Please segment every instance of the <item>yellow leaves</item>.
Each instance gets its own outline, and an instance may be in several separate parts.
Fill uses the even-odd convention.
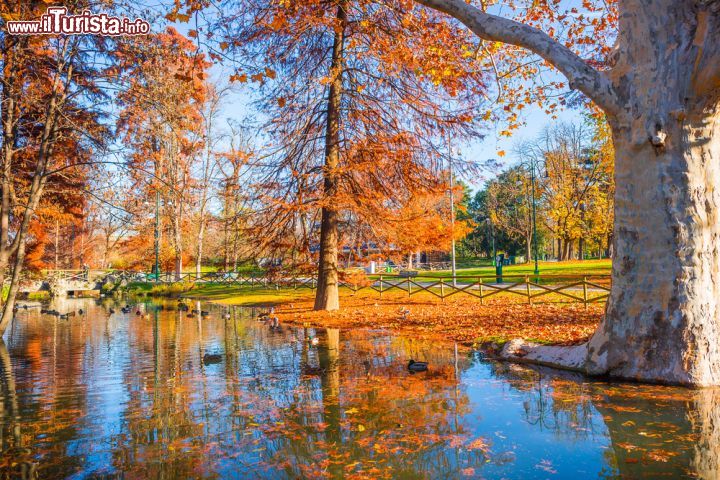
[[[226,51],[227,50],[229,46],[228,42],[220,42],[219,46],[222,51]]]
[[[198,38],[198,31],[194,29],[192,29],[188,31],[188,37],[193,38]]]
[[[499,150],[497,153],[498,156],[500,157],[504,157],[506,154],[507,153],[503,150]]]
[[[280,108],[284,108],[286,104],[286,99],[283,97],[281,97],[277,99],[277,102]]]
[[[275,79],[276,77],[276,72],[268,67],[266,67],[265,72],[265,76],[271,79]]]

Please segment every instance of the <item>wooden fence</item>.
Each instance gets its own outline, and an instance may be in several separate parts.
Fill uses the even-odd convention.
[[[610,274],[576,275],[533,275],[505,274],[501,277],[493,275],[442,277],[419,273],[415,276],[391,274],[370,275],[367,281],[361,284],[341,280],[339,284],[355,293],[367,289],[377,291],[381,299],[384,293],[395,291],[403,291],[409,296],[426,293],[444,300],[456,295],[465,295],[477,298],[482,306],[488,298],[501,294],[520,297],[529,304],[545,300],[558,301],[556,295],[567,301],[582,303],[586,306],[591,303],[605,301],[610,294]],[[132,272],[112,272],[131,281],[166,284],[183,283],[207,283],[268,289],[290,288],[295,289],[316,289],[316,281],[315,277],[295,276],[269,276],[241,274],[232,272],[182,273],[178,275],[171,273],[163,273],[156,279],[154,275]]]
[[[468,295],[479,299],[481,306],[487,298],[503,293],[522,297],[530,304],[547,295],[558,295],[573,302],[580,302],[586,306],[591,303],[605,301],[610,293],[610,275],[590,275],[582,276],[560,275],[531,275],[505,274],[500,278],[494,275],[470,276],[460,276],[441,278],[420,275],[413,277],[393,276],[381,275],[369,288],[378,291],[381,298],[383,293],[397,289],[410,295],[425,292],[443,300],[458,294]]]

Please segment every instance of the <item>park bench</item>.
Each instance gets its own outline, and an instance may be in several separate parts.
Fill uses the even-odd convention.
[[[418,277],[418,271],[413,271],[403,270],[398,272],[399,277],[406,278]]]

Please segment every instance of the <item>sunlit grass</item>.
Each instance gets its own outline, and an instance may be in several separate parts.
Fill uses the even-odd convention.
[[[541,276],[546,275],[566,275],[579,276],[588,275],[609,274],[611,270],[611,259],[603,259],[601,260],[594,260],[555,262],[539,262],[539,271]],[[534,275],[534,263],[524,263],[525,264],[503,266],[503,275]],[[464,268],[457,268],[457,276],[495,275],[495,267],[489,265],[484,267]],[[422,276],[438,278],[451,276],[451,270],[438,270],[436,271],[425,271],[421,272]]]
[[[303,288],[298,289],[286,288],[277,289],[246,286],[230,286],[223,284],[205,284],[201,285],[197,285],[185,296],[200,298],[219,303],[237,305],[274,305],[300,299],[310,299],[314,297],[314,290]]]

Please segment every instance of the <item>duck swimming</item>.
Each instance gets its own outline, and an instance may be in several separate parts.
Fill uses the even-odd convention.
[[[427,371],[428,369],[428,363],[426,362],[417,362],[412,359],[410,359],[408,365],[408,370],[412,372],[418,372]]]
[[[274,314],[275,309],[273,308],[275,307],[270,307],[269,311],[260,313],[257,318],[260,321],[266,321],[271,320],[270,315]]]
[[[218,354],[210,354],[206,353],[205,355],[204,353],[202,360],[204,365],[208,365],[221,363],[222,361],[222,355]]]

